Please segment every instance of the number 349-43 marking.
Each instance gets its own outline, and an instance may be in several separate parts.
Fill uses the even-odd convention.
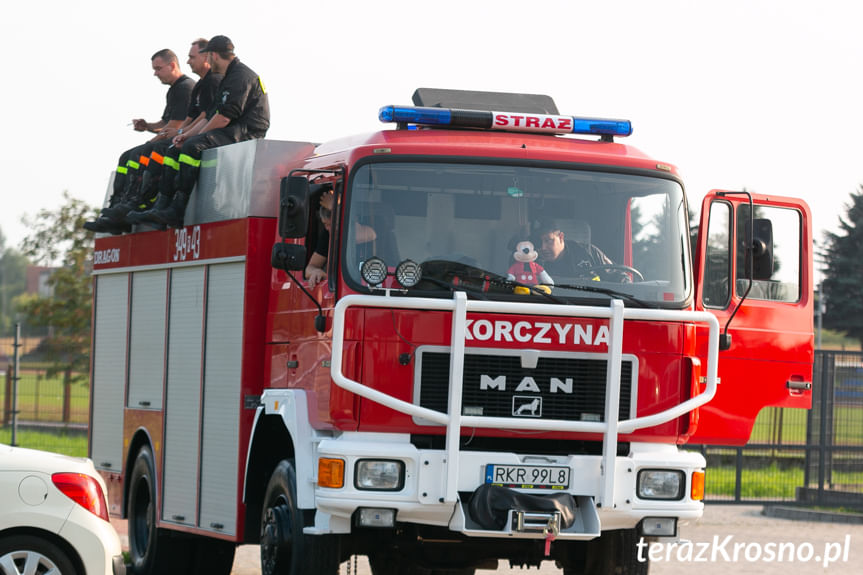
[[[194,226],[190,228],[175,229],[175,252],[173,258],[174,261],[185,261],[188,259],[195,260],[200,257],[201,229],[200,226]]]

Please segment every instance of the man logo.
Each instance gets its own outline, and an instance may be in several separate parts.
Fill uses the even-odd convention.
[[[512,401],[512,415],[515,417],[533,417],[540,418],[542,415],[542,398],[535,396],[513,396]]]

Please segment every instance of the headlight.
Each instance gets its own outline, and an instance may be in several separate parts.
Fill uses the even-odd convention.
[[[378,286],[385,280],[388,274],[387,264],[381,258],[375,257],[371,257],[362,264],[361,269],[361,277],[371,286]]]
[[[683,471],[677,470],[640,470],[638,476],[637,489],[638,497],[642,499],[661,500],[678,500],[683,499],[685,483]]]
[[[394,491],[402,489],[404,485],[404,463],[400,461],[386,460],[360,460],[356,462],[355,475],[355,488],[362,490],[377,490]]]
[[[400,285],[406,288],[410,288],[416,285],[421,280],[421,269],[418,263],[411,260],[404,260],[396,267],[396,279]]]

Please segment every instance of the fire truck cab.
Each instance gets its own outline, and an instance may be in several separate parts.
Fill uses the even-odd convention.
[[[236,544],[260,544],[263,573],[332,573],[351,555],[367,555],[374,574],[469,573],[503,559],[522,566],[555,560],[565,573],[646,572],[636,552],[639,540],[677,536],[679,523],[702,515],[706,459],[685,443],[745,444],[759,411],[767,406],[810,407],[813,348],[811,216],[801,200],[717,190],[704,197],[697,237],[690,236],[688,202],[677,169],[618,141],[633,131],[628,121],[562,116],[547,96],[418,89],[412,106],[384,106],[379,117],[396,128],[325,143],[253,141],[208,151],[184,228],[96,239],[91,456],[108,481],[112,513],[128,517],[135,573],[229,572]],[[321,264],[327,279],[311,288],[304,278],[310,264]]]

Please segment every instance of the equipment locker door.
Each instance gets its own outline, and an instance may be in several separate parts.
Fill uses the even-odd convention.
[[[96,276],[95,320],[93,332],[93,349],[94,355],[92,381],[93,385],[92,393],[94,398],[92,403],[90,455],[98,469],[115,472],[122,471],[123,451],[123,406],[125,397],[126,379],[129,278],[127,273]]]
[[[132,277],[131,315],[130,326],[129,381],[128,407],[132,409],[161,409],[163,397],[165,334],[167,287],[167,270],[162,270],[135,272]]]
[[[810,408],[813,354],[813,300],[811,216],[807,204],[801,200],[774,196],[751,195],[747,193],[712,191],[703,200],[697,254],[696,309],[709,311],[717,317],[721,332],[730,335],[730,347],[720,348],[718,373],[721,380],[715,398],[700,409],[696,432],[689,442],[733,445],[743,444],[748,441],[755,418],[765,406]],[[699,337],[700,355],[706,358],[705,337]]]
[[[210,266],[208,271],[206,333],[204,367],[204,387],[201,467],[201,494],[200,527],[234,535],[237,511],[240,412],[242,408],[241,391],[245,270],[245,264],[240,262]]]
[[[170,302],[168,340],[164,454],[164,478],[162,520],[194,526],[197,513],[200,425],[203,324],[204,320],[205,270],[203,266],[173,269],[171,273]]]

